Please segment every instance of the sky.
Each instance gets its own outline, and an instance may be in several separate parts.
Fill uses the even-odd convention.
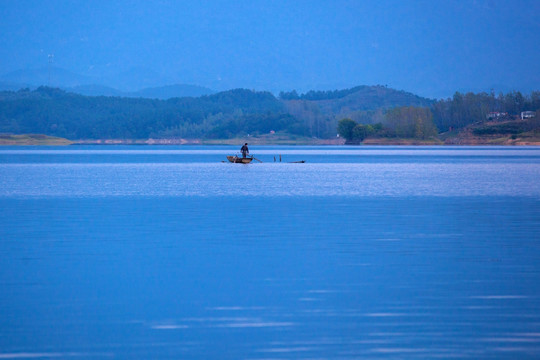
[[[342,89],[359,85],[386,85],[432,98],[450,96],[456,91],[528,91],[540,89],[540,0],[416,0],[404,1],[382,0],[313,0],[309,1],[207,0],[190,1],[86,0],[0,0],[0,75],[20,70],[44,69],[53,66],[84,76],[85,81],[126,90],[180,83],[204,86],[219,90],[241,87],[275,92]],[[54,55],[51,66],[48,55]]]

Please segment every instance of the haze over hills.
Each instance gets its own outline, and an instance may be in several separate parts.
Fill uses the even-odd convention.
[[[98,79],[70,71],[63,68],[49,66],[51,67],[42,67],[38,68],[22,69],[7,73],[0,76],[0,81],[7,83],[20,85],[22,87],[53,86],[62,88],[97,83]]]
[[[88,96],[112,96],[123,97],[140,98],[159,99],[163,100],[180,97],[196,97],[213,94],[215,91],[200,86],[183,84],[175,84],[158,87],[146,88],[136,91],[128,92],[115,89],[110,87],[97,85],[85,85],[63,88],[67,91]]]
[[[131,90],[126,90],[130,87],[119,88],[106,84],[101,83],[99,78],[76,73],[55,66],[15,71],[0,76],[0,90],[18,90],[24,88],[34,89],[40,86],[56,87],[74,93],[87,96],[110,96],[143,98],[166,99],[177,97],[197,97],[216,93],[216,91],[202,86],[186,84],[176,84],[147,87]],[[372,110],[378,108],[385,108],[391,104],[396,105],[395,99],[404,96],[403,100],[397,103],[402,104],[426,105],[425,98],[403,91],[397,91],[386,86],[373,86],[363,85],[346,90],[348,94],[340,93],[344,96],[336,96],[335,93],[344,90],[332,90],[316,88],[308,90],[302,100],[317,101],[318,105],[323,113],[327,114],[345,111]],[[341,99],[337,101],[327,101],[328,99],[313,99],[313,94],[317,93],[319,97],[334,92],[332,100]],[[277,93],[276,89],[262,89],[268,91]]]
[[[35,89],[40,86],[58,87],[67,91],[89,96],[104,96],[143,97],[161,99],[176,97],[193,96],[195,97],[215,93],[217,89],[224,91],[234,87],[234,83],[219,79],[210,81],[210,87],[199,84],[173,83],[167,78],[148,69],[135,69],[127,70],[118,74],[101,75],[97,76],[97,72],[87,72],[93,75],[77,73],[55,66],[38,68],[22,69],[0,75],[0,90],[9,90],[13,91],[23,88]],[[436,98],[444,98],[451,97],[456,91],[463,92],[508,92],[516,90],[510,86],[500,83],[484,87],[448,89],[442,86],[438,90],[433,92]],[[337,81],[333,83],[320,84],[314,83],[308,87],[289,84],[289,88],[295,88],[300,91],[327,91],[331,89],[339,89],[350,88],[351,84]],[[274,85],[266,88],[263,81],[259,82],[255,81],[255,89],[263,91],[270,91],[276,94],[287,89],[279,88]],[[530,86],[522,86],[521,91],[528,92],[535,89]],[[233,86],[228,88],[227,84]]]
[[[52,66],[33,69],[20,70],[8,73],[0,76],[0,90],[16,90],[24,88],[34,89],[40,86],[48,86],[57,87],[73,93],[90,96],[105,96],[138,97],[164,99],[176,97],[195,97],[212,94],[216,91],[201,86],[185,84],[175,84],[160,86],[146,87],[130,91],[123,88],[116,88],[112,86],[101,84],[99,78],[84,75],[76,73],[57,67]]]
[[[35,89],[40,86],[58,87],[67,91],[89,96],[104,96],[143,97],[161,99],[176,97],[209,95],[218,91],[224,91],[234,88],[235,83],[225,79],[215,79],[211,81],[205,81],[211,86],[204,86],[198,83],[173,83],[169,78],[147,68],[132,68],[116,73],[100,73],[94,70],[78,73],[51,64],[50,66],[17,70],[0,75],[0,90],[17,90],[23,88]],[[306,84],[297,86],[291,83],[286,86],[289,88],[280,88],[274,83],[269,84],[255,79],[252,83],[255,87],[248,87],[261,91],[269,91],[276,94],[284,90],[294,89],[308,93],[312,91],[327,91],[331,89],[341,89],[350,88],[354,85],[347,82],[337,81],[323,84],[314,82],[306,88]],[[474,86],[470,88],[458,88],[452,89],[447,85],[441,84],[437,85],[438,90],[432,91],[434,98],[449,98],[457,91],[464,93],[469,92],[484,92],[507,93],[518,89],[516,89],[503,83],[492,83],[488,87]],[[532,91],[537,88],[529,83],[523,83],[519,90],[526,93]],[[278,69],[273,69],[277,77],[284,77],[288,73],[278,72]]]
[[[173,84],[192,84],[220,91],[236,88],[274,91],[301,91],[351,88],[359,84],[381,84],[431,98],[450,98],[455,91],[466,92],[519,90],[525,92],[537,89],[540,82],[540,23],[537,15],[540,11],[540,2],[536,0],[395,1],[391,0],[293,2],[280,0],[266,2],[209,0],[202,2],[188,2],[165,0],[155,2],[119,0],[98,3],[79,0],[49,0],[45,1],[4,1],[1,8],[0,68],[3,73],[48,66],[50,54],[55,56],[52,65],[93,79],[66,85],[46,81],[39,84],[55,86],[103,85],[127,92]]]

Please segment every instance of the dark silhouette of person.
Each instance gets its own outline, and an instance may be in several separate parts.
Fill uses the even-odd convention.
[[[248,143],[246,143],[242,146],[241,150],[243,158],[246,158],[249,154]]]

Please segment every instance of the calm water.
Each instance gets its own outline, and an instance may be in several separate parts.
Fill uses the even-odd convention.
[[[252,147],[251,152],[263,162],[246,165],[223,163],[225,155],[235,153],[238,147],[34,147],[2,147],[0,155],[0,359],[68,358],[161,359],[342,359],[504,358],[535,359],[540,357],[540,148],[420,147]],[[306,164],[288,163],[306,159]]]

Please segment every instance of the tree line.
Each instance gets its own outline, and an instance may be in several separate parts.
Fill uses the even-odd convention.
[[[108,97],[103,96],[93,97],[70,93],[55,88],[41,87],[33,91],[26,89],[15,92],[0,92],[0,133],[39,133],[71,139],[136,139],[159,138],[227,138],[239,136],[264,134],[273,131],[306,136],[307,130],[302,123],[288,113],[283,103],[268,92],[259,92],[243,89],[237,89],[195,98],[174,98],[167,100],[136,98]]]
[[[492,113],[499,113],[498,120],[503,121],[519,120],[521,111],[540,111],[540,91],[534,91],[528,95],[524,95],[520,92],[514,91],[509,93],[496,95],[492,93],[468,93],[464,94],[457,92],[452,98],[444,99],[435,102],[429,107],[421,107],[409,106],[392,108],[383,112],[379,111],[363,112],[358,116],[362,121],[345,118],[338,122],[338,134],[349,143],[359,143],[368,137],[387,137],[406,138],[422,140],[435,139],[440,132],[446,132],[452,130],[458,130],[473,124],[478,125],[473,131],[474,135],[516,134],[540,128],[539,120],[534,121],[481,125],[492,119],[488,115]]]
[[[528,95],[524,95],[518,91],[514,91],[506,94],[501,93],[495,96],[494,92],[488,93],[468,93],[464,94],[456,92],[452,98],[442,100],[438,101],[432,105],[431,109],[436,126],[443,132],[452,129],[458,129],[476,123],[485,121],[489,112],[495,112],[508,113],[508,118],[517,117],[523,111],[535,111],[540,110],[540,91],[533,91]]]
[[[283,91],[279,93],[279,98],[283,100],[311,100],[309,101],[328,100],[342,98],[346,96],[363,90],[368,88],[372,88],[372,86],[363,85],[355,87],[341,90],[333,90],[319,91],[311,90],[303,94],[298,94],[296,90],[293,90],[289,92],[283,92]],[[382,85],[377,85],[377,87],[382,87]]]
[[[451,98],[436,101],[381,86],[361,86],[350,89],[307,93],[287,101],[292,95],[284,93],[278,98],[269,92],[236,89],[199,97],[172,98],[167,100],[79,95],[54,88],[42,87],[32,91],[27,89],[0,92],[0,133],[24,134],[39,133],[71,139],[137,139],[160,138],[196,138],[223,139],[251,135],[255,136],[274,132],[300,136],[323,138],[335,138],[336,131],[350,142],[360,142],[367,137],[393,137],[412,138],[425,140],[436,137],[437,133],[460,129],[472,124],[485,122],[489,113],[495,111],[507,114],[508,119],[517,117],[521,111],[540,109],[540,92],[536,91],[527,95],[517,92],[496,95],[492,93],[457,93]],[[511,131],[516,132],[536,126],[533,122],[527,125],[477,128],[476,133],[487,134],[497,131]],[[351,120],[342,123],[339,119]]]
[[[438,130],[433,121],[433,116],[430,109],[426,108],[409,106],[411,107],[400,107],[392,109],[386,112],[382,123],[370,124],[362,124],[348,118],[343,119],[338,122],[338,134],[350,144],[356,144],[361,143],[366,137],[393,138],[409,138],[423,140],[427,140],[436,138],[438,134]]]

